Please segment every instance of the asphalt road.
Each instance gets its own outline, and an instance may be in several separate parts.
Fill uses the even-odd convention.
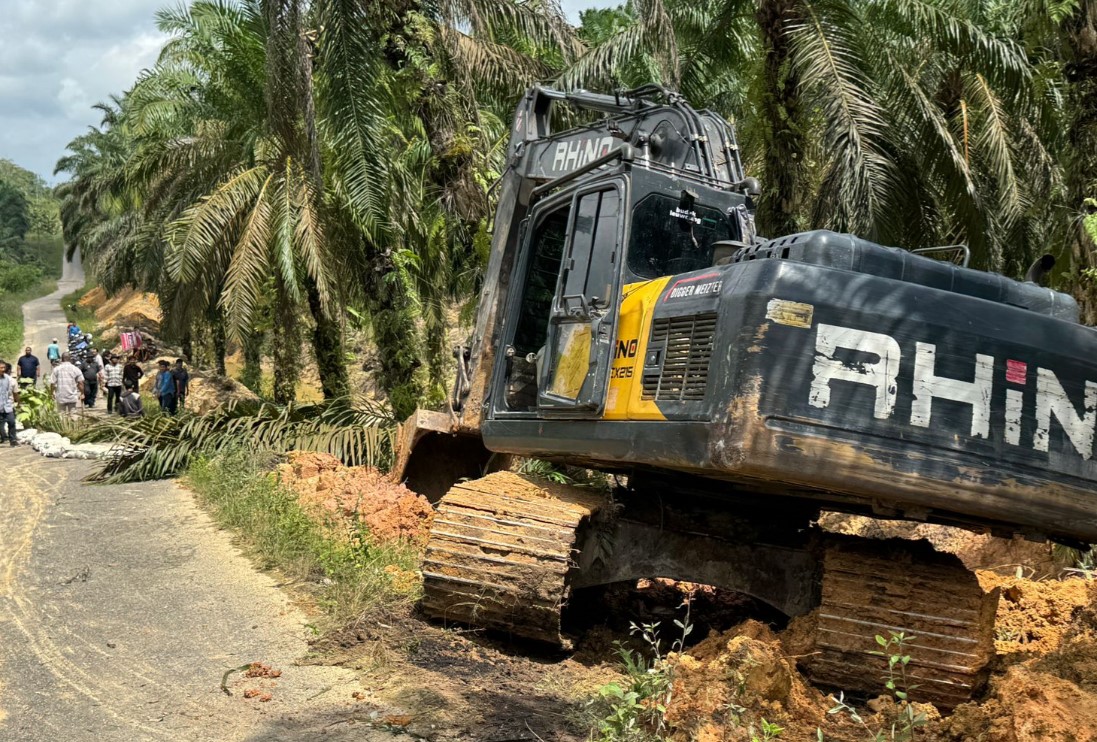
[[[60,299],[83,286],[85,281],[84,272],[78,254],[73,262],[65,262],[62,276],[54,293],[24,304],[25,344],[30,345],[34,352],[45,365],[42,370],[43,376],[47,373],[45,369],[49,367],[45,360],[47,346],[53,337],[58,337],[63,350],[65,350],[66,319],[60,307]]]
[[[389,740],[392,735],[368,727],[369,707],[350,698],[360,686],[351,670],[302,664],[310,633],[308,616],[292,604],[270,575],[256,571],[181,487],[170,481],[134,485],[92,486],[80,481],[92,466],[87,462],[43,459],[26,447],[13,450],[0,448],[0,740],[11,742],[149,740]],[[26,304],[27,340],[42,356],[49,338],[65,331],[57,299],[84,282],[77,265],[69,269],[56,294]],[[230,696],[221,691],[223,672],[256,660],[283,670],[278,680],[245,680],[239,672],[229,677]],[[243,698],[243,690],[255,688],[272,693],[270,702]]]

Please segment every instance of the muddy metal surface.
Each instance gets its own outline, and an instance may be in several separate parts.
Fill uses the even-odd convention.
[[[309,618],[292,605],[271,576],[257,572],[183,490],[171,481],[124,486],[88,486],[81,482],[89,463],[43,459],[27,447],[0,450],[0,741],[228,740],[391,739],[390,733],[369,728],[369,709],[350,696],[361,687],[351,670],[298,664],[308,650]],[[69,270],[55,295],[26,304],[27,340],[42,357],[49,338],[64,333],[64,319],[57,304],[60,296],[83,283],[79,269]],[[278,679],[245,679],[240,672],[228,677],[229,696],[220,689],[224,672],[256,660],[282,670]],[[244,698],[243,691],[254,688],[272,695],[268,702]]]

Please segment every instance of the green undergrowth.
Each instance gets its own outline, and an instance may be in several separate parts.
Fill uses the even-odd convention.
[[[0,359],[13,364],[22,350],[24,339],[23,303],[27,301],[47,295],[55,290],[56,282],[49,278],[44,277],[41,271],[31,266],[12,264],[0,264]],[[45,349],[34,349],[43,358]]]
[[[65,249],[63,239],[58,235],[29,234],[24,238],[24,252],[34,257],[37,263],[41,267],[46,278],[55,279],[60,279],[62,275]]]
[[[293,493],[280,483],[273,469],[279,458],[275,454],[233,448],[212,456],[198,457],[188,466],[184,481],[221,526],[233,531],[242,546],[264,568],[277,569],[304,587],[323,609],[331,629],[367,616],[409,605],[419,598],[419,581],[399,578],[418,569],[418,552],[414,547],[400,543],[375,543],[365,529],[356,530],[350,540],[336,538],[301,507]]]

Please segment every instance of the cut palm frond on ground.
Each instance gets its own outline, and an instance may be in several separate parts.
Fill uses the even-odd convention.
[[[283,406],[267,402],[242,401],[229,404],[204,416],[153,416],[131,420],[111,420],[94,426],[79,434],[80,442],[115,443],[113,454],[89,480],[104,482],[130,482],[169,477],[180,473],[198,454],[212,454],[236,447],[280,453],[295,450],[330,453],[349,465],[368,465],[385,469],[391,459],[394,422],[387,413],[375,407],[353,403],[344,398],[316,404]]]

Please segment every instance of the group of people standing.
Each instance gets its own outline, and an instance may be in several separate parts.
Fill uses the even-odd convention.
[[[66,416],[74,414],[80,402],[87,408],[94,408],[100,390],[105,390],[107,413],[129,418],[143,416],[144,412],[138,389],[144,371],[133,356],[123,362],[122,357],[90,348],[84,361],[74,365],[70,352],[63,352],[55,337],[47,348],[48,383],[59,411]],[[20,386],[35,387],[44,377],[43,366],[29,345],[17,363],[18,377],[13,377],[11,365],[0,361],[0,443],[9,441],[11,446],[17,445],[14,409],[20,398]],[[162,410],[171,415],[185,407],[189,384],[189,374],[182,359],[177,359],[173,368],[167,360],[160,360],[153,388]]]

